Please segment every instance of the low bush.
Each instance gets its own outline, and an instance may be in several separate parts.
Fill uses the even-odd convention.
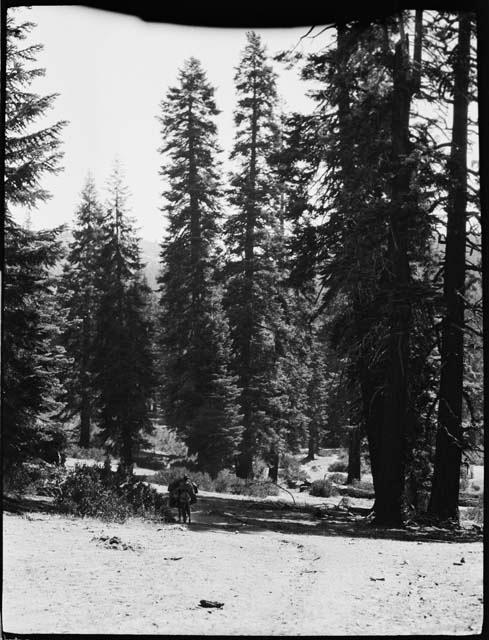
[[[154,475],[151,479],[152,482],[166,486],[175,480],[181,478],[186,475],[199,487],[197,488],[207,491],[215,491],[215,482],[208,473],[200,471],[195,471],[185,466],[176,466],[161,470]]]
[[[333,472],[347,472],[348,470],[348,460],[346,459],[340,459],[336,461],[335,461],[329,465],[328,470],[328,471]]]
[[[293,455],[285,454],[282,458],[280,466],[281,470],[280,476],[289,484],[295,484],[307,480],[307,473],[302,467],[300,463]]]
[[[78,459],[92,459],[98,462],[103,462],[106,455],[103,448],[95,447],[91,447],[85,448],[80,446],[76,444],[69,444],[66,450],[67,457]]]
[[[6,493],[11,493],[15,495],[36,494],[36,495],[55,496],[59,486],[66,474],[65,468],[57,465],[52,465],[42,461],[35,463],[24,463],[16,467],[9,476],[4,479],[4,488]]]
[[[334,472],[329,475],[328,478],[330,481],[336,484],[341,484],[341,485],[345,484],[347,478],[347,474],[339,472]]]
[[[39,477],[32,486],[32,488],[37,495],[55,497],[59,494],[60,486],[66,477],[68,471],[63,467],[49,465],[45,465],[42,469]]]
[[[55,504],[60,511],[78,516],[86,516],[97,517],[107,520],[113,520],[122,522],[131,516],[142,516],[169,520],[171,516],[164,497],[153,488],[132,478],[124,482],[121,474],[96,466],[78,466],[67,474],[65,480],[60,484],[58,494],[55,500]]]
[[[253,479],[258,480],[265,480],[268,476],[269,470],[269,466],[267,462],[260,458],[253,461]]]
[[[464,519],[475,523],[483,527],[484,521],[484,497],[482,493],[478,498],[478,504],[475,506],[469,507],[466,509]]]
[[[313,482],[310,488],[310,495],[321,497],[329,497],[336,494],[336,490],[331,480],[329,479],[321,479]]]
[[[364,474],[371,474],[371,467],[370,462],[368,457],[362,456],[361,459],[361,473]]]
[[[31,492],[32,486],[39,475],[37,468],[37,464],[33,469],[29,468],[33,465],[22,464],[14,467],[4,474],[4,492],[18,496]]]
[[[227,492],[237,495],[244,495],[257,497],[277,496],[280,492],[279,488],[272,481],[263,481],[247,480],[235,477],[234,481],[231,485]]]
[[[152,476],[151,481],[154,483],[162,485],[168,485],[175,480],[180,478],[184,475],[188,475],[191,479],[194,472],[189,470],[186,466],[174,466],[166,469],[162,469]]]
[[[198,471],[193,471],[183,466],[162,470],[153,476],[151,481],[155,483],[167,486],[174,480],[180,478],[184,475],[188,475],[191,481],[197,484],[198,488],[207,491],[213,491],[221,493],[227,493],[239,495],[248,495],[256,497],[264,497],[272,495],[278,495],[280,491],[276,485],[270,481],[266,480],[247,480],[239,478],[230,470],[224,470],[220,471],[215,479],[212,479],[209,474]]]
[[[222,493],[230,493],[232,485],[237,479],[235,473],[230,470],[226,469],[219,472],[214,482],[214,491]]]

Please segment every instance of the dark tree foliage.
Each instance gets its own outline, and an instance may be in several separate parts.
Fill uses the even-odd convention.
[[[429,322],[433,291],[423,269],[429,250],[433,208],[428,196],[435,180],[432,161],[436,154],[423,122],[414,121],[412,98],[419,85],[421,33],[419,15],[415,22],[415,61],[409,58],[405,44],[406,17],[396,17],[384,24],[365,27],[338,25],[337,47],[309,56],[302,77],[320,82],[320,88],[313,94],[319,106],[311,116],[294,116],[288,138],[290,181],[295,195],[294,204],[289,210],[295,233],[294,247],[296,258],[293,272],[299,280],[317,269],[322,285],[321,309],[326,310],[341,296],[347,304],[336,304],[335,347],[350,360],[349,375],[361,398],[363,425],[368,438],[376,498],[376,516],[379,522],[398,522],[401,518],[405,465],[408,458],[408,433],[414,429],[412,418],[420,409],[416,391],[418,376],[424,376],[425,360],[413,358],[413,338],[420,335],[414,325]]]
[[[36,61],[36,55],[44,48],[41,44],[24,46],[23,42],[35,25],[29,22],[17,24],[15,20],[15,10],[10,9],[7,16],[6,27],[6,67],[5,138],[5,172],[4,179],[7,208],[6,216],[7,232],[12,221],[9,210],[10,206],[34,207],[41,201],[48,199],[51,195],[41,186],[41,178],[46,173],[56,173],[61,170],[59,162],[63,154],[60,150],[60,134],[66,122],[58,122],[53,125],[38,129],[36,125],[39,119],[45,116],[56,98],[56,94],[44,96],[40,96],[30,91],[30,86],[34,79],[44,75],[46,70],[30,66]]]
[[[229,197],[233,209],[225,225],[225,237],[228,253],[225,302],[233,340],[233,369],[237,373],[242,391],[240,399],[244,428],[236,469],[239,476],[250,477],[253,472],[253,458],[273,448],[277,435],[277,407],[278,383],[279,334],[283,319],[283,307],[278,269],[280,237],[279,193],[271,164],[271,155],[276,149],[279,141],[275,110],[277,98],[274,73],[267,61],[265,50],[257,34],[250,32],[235,77],[237,101],[234,117],[236,130],[234,147],[231,156],[237,168],[232,172]]]
[[[60,294],[65,312],[63,338],[63,344],[70,361],[64,380],[65,396],[62,417],[67,418],[77,415],[79,419],[79,443],[81,447],[89,447],[92,424],[96,415],[96,389],[94,385],[93,374],[95,324],[100,295],[99,285],[102,274],[98,274],[102,237],[103,212],[98,200],[93,179],[89,176],[81,194],[81,201],[76,214],[76,226],[73,231],[73,239],[70,245],[61,283]]]
[[[167,97],[161,104],[161,117],[163,144],[160,150],[167,157],[161,173],[168,181],[164,209],[169,219],[168,234],[162,245],[161,304],[161,340],[163,364],[163,387],[161,396],[168,424],[182,433],[191,453],[198,453],[198,464],[213,475],[230,464],[236,452],[242,429],[237,398],[239,394],[236,377],[229,371],[230,347],[228,323],[222,311],[221,294],[215,280],[218,257],[217,236],[220,230],[222,188],[219,173],[217,138],[215,118],[218,113],[214,98],[214,88],[209,84],[199,61],[191,57],[185,64],[179,75],[179,85],[169,89]]]
[[[3,338],[2,431],[4,464],[6,469],[30,457],[39,457],[38,449],[41,441],[46,439],[51,416],[60,408],[58,402],[60,391],[59,373],[64,367],[64,350],[57,346],[59,327],[56,322],[55,294],[56,280],[49,275],[49,271],[60,258],[62,244],[57,240],[59,230],[32,232],[11,223],[6,235],[5,258],[5,280],[3,302]]]
[[[6,54],[5,153],[5,262],[3,306],[3,375],[2,386],[4,467],[9,468],[29,456],[36,456],[47,429],[46,422],[40,419],[49,415],[56,407],[55,399],[59,391],[58,373],[63,352],[55,347],[57,328],[53,321],[53,306],[54,280],[49,277],[49,270],[60,257],[59,230],[35,232],[23,228],[14,220],[12,207],[32,208],[50,196],[40,185],[44,174],[58,172],[61,155],[59,135],[65,123],[60,122],[42,129],[37,128],[38,121],[44,117],[56,96],[40,96],[29,91],[34,78],[43,75],[44,70],[32,67],[41,45],[23,46],[23,42],[34,25],[30,23],[16,23],[15,11],[9,10],[6,23]]]
[[[145,443],[145,434],[151,433],[150,402],[156,381],[152,353],[152,332],[148,310],[150,290],[142,272],[139,243],[132,220],[128,215],[126,190],[123,183],[120,167],[116,165],[109,183],[109,196],[102,226],[101,250],[97,270],[99,281],[95,284],[100,291],[100,300],[97,311],[94,344],[95,357],[93,362],[94,382],[98,398],[101,435],[107,448],[120,456],[122,466],[130,471],[133,461],[133,457],[138,447]]]

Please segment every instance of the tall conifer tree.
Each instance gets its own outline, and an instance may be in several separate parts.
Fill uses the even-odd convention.
[[[77,221],[63,274],[61,295],[66,312],[66,327],[63,333],[63,342],[68,356],[72,362],[64,382],[65,391],[65,408],[62,414],[66,417],[78,415],[80,422],[79,445],[87,448],[90,444],[91,428],[96,408],[96,392],[93,382],[93,372],[95,325],[100,295],[99,287],[100,277],[97,271],[99,267],[102,233],[102,224],[103,214],[98,199],[93,178],[89,175],[81,195],[81,201],[77,211]]]
[[[471,15],[461,11],[459,18],[457,46],[453,52],[453,121],[450,159],[448,165],[450,180],[447,207],[447,229],[444,274],[444,312],[441,351],[441,365],[437,437],[434,476],[429,510],[438,517],[459,519],[458,509],[460,469],[464,444],[462,420],[464,376],[465,281],[467,205],[467,160],[470,63]]]
[[[267,62],[265,49],[256,33],[249,31],[245,48],[235,75],[237,104],[234,116],[236,130],[234,147],[231,156],[237,166],[231,176],[230,201],[236,211],[229,216],[225,227],[228,252],[226,304],[233,338],[234,366],[242,391],[240,401],[243,414],[244,430],[236,470],[240,477],[250,477],[253,472],[253,459],[268,449],[276,434],[277,352],[277,328],[281,322],[281,309],[276,244],[280,237],[279,195],[270,161],[272,152],[276,150],[278,143],[278,130],[275,115],[277,97],[274,71]]]
[[[59,230],[36,232],[22,228],[14,219],[12,207],[34,208],[50,196],[40,183],[45,173],[56,173],[60,168],[60,134],[65,122],[60,122],[40,129],[35,127],[53,104],[56,95],[40,96],[32,92],[30,86],[34,79],[44,74],[44,70],[32,66],[42,45],[23,45],[34,24],[27,22],[16,22],[15,10],[9,8],[6,25],[5,175],[5,269],[3,307],[3,360],[4,364],[2,384],[4,467],[8,468],[30,455],[35,455],[37,446],[42,436],[36,427],[37,417],[52,410],[54,397],[58,390],[58,358],[53,343],[56,331],[52,324],[47,304],[52,297],[53,280],[49,278],[49,270],[60,257]]]
[[[148,307],[150,290],[144,278],[138,239],[132,219],[128,216],[127,203],[127,191],[124,185],[120,167],[116,165],[109,181],[109,195],[102,227],[102,246],[98,268],[99,280],[97,285],[101,293],[97,312],[94,367],[94,378],[98,396],[101,433],[107,447],[120,456],[122,466],[130,471],[137,448],[146,441],[144,436],[152,431],[152,424],[150,420],[150,402],[155,384],[155,378]]]
[[[164,367],[162,400],[166,410],[168,424],[181,432],[191,453],[197,453],[199,465],[213,475],[232,461],[241,432],[240,418],[236,403],[238,392],[235,379],[229,371],[230,346],[228,325],[222,310],[221,296],[214,279],[217,262],[217,235],[220,229],[221,205],[221,186],[218,171],[215,116],[219,114],[214,99],[214,89],[209,83],[199,61],[191,57],[180,71],[178,85],[169,89],[166,99],[161,104],[161,117],[163,144],[160,150],[166,157],[161,172],[168,182],[164,210],[169,219],[168,233],[162,245],[161,303],[162,307],[162,343]]]

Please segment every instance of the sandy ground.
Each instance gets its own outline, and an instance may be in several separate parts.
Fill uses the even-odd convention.
[[[329,533],[309,514],[273,514],[254,512],[254,524],[247,520],[250,511],[243,501],[202,496],[195,508],[192,525],[166,525],[133,519],[124,524],[108,524],[92,519],[77,519],[42,513],[4,516],[3,629],[15,633],[59,633],[315,635],[477,634],[482,630],[482,542],[462,543],[412,541],[345,536]],[[135,549],[107,549],[92,538],[115,535]],[[199,606],[201,598],[225,603],[222,609],[206,609]]]

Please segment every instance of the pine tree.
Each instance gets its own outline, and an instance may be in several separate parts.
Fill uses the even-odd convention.
[[[408,435],[415,427],[414,417],[423,410],[416,397],[416,376],[424,376],[424,363],[412,352],[412,340],[419,326],[427,325],[434,290],[423,274],[434,217],[430,215],[437,204],[429,201],[428,191],[435,184],[434,165],[437,158],[426,124],[421,122],[412,99],[420,87],[422,28],[421,12],[417,12],[414,22],[414,59],[408,55],[405,32],[411,23],[404,15],[387,20],[384,24],[338,26],[337,48],[309,56],[302,76],[320,83],[314,95],[319,107],[311,116],[295,117],[295,130],[290,135],[289,152],[296,167],[302,165],[302,178],[296,185],[296,206],[289,211],[295,227],[295,244],[298,255],[296,272],[305,277],[315,266],[322,285],[320,312],[324,314],[343,298],[346,303],[337,305],[335,324],[337,328],[336,348],[339,355],[349,359],[348,375],[353,389],[357,388],[363,407],[360,415],[368,439],[376,499],[376,516],[379,522],[400,521],[401,514]]]
[[[162,245],[161,313],[163,373],[164,382],[162,396],[168,424],[182,433],[191,453],[197,453],[199,466],[214,475],[232,461],[242,429],[236,405],[236,378],[229,372],[229,328],[222,310],[221,295],[215,281],[217,262],[217,235],[220,229],[222,191],[219,177],[215,117],[218,113],[214,98],[214,92],[198,60],[190,58],[179,73],[179,84],[168,91],[167,98],[161,104],[161,117],[163,143],[160,152],[168,155],[161,171],[169,186],[164,195],[166,202],[164,210],[169,219],[168,233]]]
[[[139,243],[132,220],[127,212],[127,190],[124,185],[120,166],[116,165],[109,181],[109,195],[102,227],[102,245],[97,272],[100,276],[96,286],[100,291],[100,300],[97,312],[94,346],[95,356],[93,366],[95,387],[98,395],[101,435],[107,448],[120,456],[121,465],[127,470],[131,469],[135,452],[145,441],[145,435],[153,431],[150,416],[150,401],[156,381],[152,353],[152,328],[148,319],[149,289],[142,272]]]
[[[30,92],[30,84],[38,77],[44,75],[45,69],[33,68],[29,64],[36,62],[36,55],[44,48],[40,44],[23,47],[22,42],[36,25],[29,22],[17,24],[15,20],[15,10],[10,9],[7,16],[6,27],[6,91],[5,114],[5,173],[4,180],[7,206],[6,219],[6,232],[13,223],[9,208],[11,206],[34,207],[40,202],[49,198],[50,194],[42,188],[40,180],[45,173],[57,173],[60,169],[59,162],[63,154],[60,150],[60,133],[67,122],[61,121],[33,132],[37,119],[44,117],[56,98],[56,94],[41,96]]]
[[[274,172],[271,166],[271,155],[278,146],[278,131],[274,113],[277,99],[274,72],[267,62],[265,51],[257,34],[251,31],[234,79],[238,98],[234,118],[236,127],[235,142],[231,157],[235,161],[236,169],[231,176],[230,203],[234,208],[225,225],[228,260],[225,304],[230,320],[234,356],[233,369],[237,373],[242,391],[240,401],[243,414],[244,431],[237,463],[237,474],[242,477],[252,476],[254,457],[268,450],[276,436],[277,364],[277,336],[282,320],[279,275],[277,271],[278,257],[275,242],[280,238],[279,193],[274,180]]]
[[[81,201],[77,211],[77,225],[73,231],[73,236],[63,274],[62,283],[62,291],[63,303],[66,313],[63,341],[68,356],[73,362],[64,380],[65,398],[64,417],[79,416],[80,424],[79,443],[81,447],[90,447],[91,426],[95,417],[96,396],[93,381],[93,371],[95,323],[100,294],[98,287],[101,276],[97,273],[102,236],[102,209],[99,203],[93,179],[89,176],[81,194]]]
[[[60,244],[57,239],[61,230],[35,232],[24,229],[13,220],[12,207],[32,208],[49,197],[40,182],[44,174],[57,172],[62,154],[59,149],[61,131],[65,123],[59,122],[43,129],[35,129],[37,121],[43,118],[57,96],[39,96],[29,90],[31,82],[45,70],[30,67],[42,45],[21,46],[34,24],[26,22],[16,23],[15,10],[9,9],[6,22],[5,174],[4,178],[5,198],[5,271],[3,303],[3,382],[2,387],[4,468],[9,468],[31,455],[36,455],[37,446],[42,438],[37,421],[41,415],[49,414],[55,407],[53,402],[59,389],[59,382],[56,376],[61,355],[54,345],[55,333],[47,307],[54,283],[49,277],[49,270],[60,257]]]
[[[450,182],[447,212],[447,229],[444,276],[444,297],[446,308],[443,320],[441,355],[441,370],[435,466],[430,504],[430,512],[442,518],[458,518],[458,507],[460,472],[463,444],[462,418],[464,369],[464,311],[467,205],[467,150],[468,100],[470,60],[471,14],[462,11],[459,15],[458,45],[454,52],[453,117],[451,156],[449,164]]]

